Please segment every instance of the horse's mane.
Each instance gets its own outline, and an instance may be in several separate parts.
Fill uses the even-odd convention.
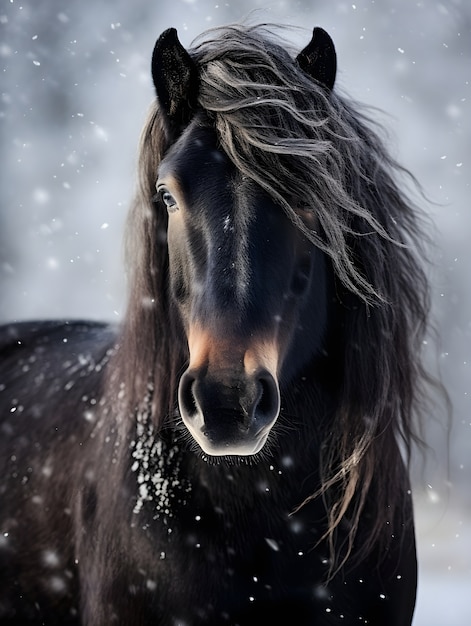
[[[291,219],[330,259],[336,278],[336,294],[341,315],[342,359],[337,371],[343,375],[336,415],[325,436],[321,489],[312,497],[326,496],[330,515],[328,537],[333,541],[339,522],[347,520],[351,526],[349,553],[367,500],[374,524],[361,551],[368,552],[379,538],[389,537],[405,495],[397,491],[404,486],[402,452],[408,459],[412,443],[417,439],[413,416],[422,399],[422,384],[428,379],[421,363],[421,347],[427,323],[429,300],[427,280],[420,262],[425,239],[418,212],[403,192],[405,171],[390,157],[374,124],[360,107],[334,91],[330,93],[305,75],[269,26],[232,26],[210,30],[189,51],[200,70],[199,107],[214,124],[221,147],[244,175],[254,180],[274,198]],[[153,386],[153,413],[156,429],[175,409],[177,381],[187,358],[187,347],[169,298],[167,280],[166,216],[154,210],[153,201],[158,165],[168,146],[160,110],[155,102],[141,137],[138,189],[127,227],[130,294],[114,375],[125,392],[127,413],[133,413],[145,396],[149,383]],[[317,230],[311,230],[301,216],[306,211],[314,211]]]

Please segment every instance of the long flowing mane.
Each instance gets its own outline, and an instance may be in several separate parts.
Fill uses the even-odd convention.
[[[402,456],[408,458],[412,444],[417,438],[413,417],[422,399],[422,384],[427,378],[421,363],[421,348],[427,323],[429,300],[427,281],[420,262],[425,237],[418,213],[403,191],[406,173],[389,155],[373,121],[359,107],[335,91],[329,92],[309,78],[295,63],[269,25],[251,26],[234,25],[209,31],[188,51],[198,66],[201,80],[197,105],[214,123],[222,149],[241,172],[268,192],[302,232],[329,257],[335,277],[339,329],[331,359],[333,372],[342,381],[334,418],[330,424],[319,424],[323,437],[321,470],[322,486],[312,497],[325,497],[330,517],[328,535],[333,545],[340,522],[351,524],[350,541],[343,555],[350,553],[368,493],[369,513],[375,522],[360,552],[366,554],[380,538],[386,541],[403,499],[397,489],[404,484]],[[158,103],[154,103],[142,135],[139,162],[140,182],[127,227],[130,297],[111,384],[115,397],[117,385],[125,389],[125,414],[134,414],[152,388],[152,417],[156,430],[174,416],[178,379],[188,356],[186,342],[169,299],[167,279],[166,215],[154,211],[155,180],[160,160],[169,148]],[[304,212],[315,213],[315,228],[307,226],[313,222],[301,218]]]

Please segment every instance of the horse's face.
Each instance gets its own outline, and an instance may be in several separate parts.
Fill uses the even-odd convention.
[[[215,131],[194,120],[180,137],[161,162],[157,184],[161,210],[168,210],[168,243],[170,296],[180,317],[188,339],[189,365],[179,384],[179,407],[183,421],[204,452],[211,455],[253,455],[262,448],[280,412],[280,385],[290,380],[320,347],[326,322],[325,263],[323,256],[290,221],[282,209],[257,185],[240,174],[217,144]]]
[[[160,164],[157,185],[162,211],[166,205],[168,217],[169,295],[180,318],[188,340],[189,364],[179,383],[179,405],[182,419],[198,444],[208,455],[252,455],[261,450],[280,412],[280,390],[320,351],[327,320],[326,263],[323,254],[310,243],[269,195],[248,177],[244,177],[219,147],[216,134],[198,105],[200,69],[178,40],[176,30],[168,29],[157,41],[152,58],[152,74],[170,148]],[[311,42],[295,59],[301,69],[329,91],[335,81],[336,59],[333,43],[325,31],[315,28]],[[306,225],[315,229],[313,213],[309,211],[299,217],[312,221]]]

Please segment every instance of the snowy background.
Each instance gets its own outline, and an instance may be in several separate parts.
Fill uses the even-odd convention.
[[[153,92],[149,75],[149,61],[155,39],[166,27],[175,26],[185,46],[205,28],[239,19],[254,9],[261,9],[259,19],[307,27],[322,25],[335,39],[339,61],[338,86],[355,98],[387,111],[379,116],[392,133],[391,148],[401,162],[417,176],[432,202],[425,207],[435,221],[437,250],[431,275],[434,287],[434,314],[442,341],[437,358],[454,405],[453,422],[448,448],[445,415],[439,404],[426,432],[434,451],[414,477],[421,580],[414,626],[469,626],[471,619],[471,221],[470,209],[471,119],[471,3],[467,0],[420,1],[402,0],[359,0],[353,4],[335,0],[234,0],[217,4],[218,0],[115,0],[0,0],[0,321],[31,318],[81,317],[119,320],[124,308],[124,281],[121,243],[124,219],[133,189],[137,141]],[[309,40],[310,31],[296,41],[301,48]]]

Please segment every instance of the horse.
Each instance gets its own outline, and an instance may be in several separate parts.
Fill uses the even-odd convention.
[[[1,477],[0,482],[0,624],[209,626],[290,623],[299,626],[368,625],[403,626],[412,622],[418,572],[408,460],[419,433],[416,420],[426,393],[427,374],[420,354],[429,319],[429,292],[424,263],[425,222],[404,181],[410,175],[391,155],[371,113],[337,91],[337,54],[330,35],[316,26],[308,45],[298,53],[274,24],[234,24],[206,31],[186,50],[172,27],[158,37],[150,65],[156,96],[141,135],[137,190],[125,229],[129,288],[127,311],[118,325],[76,319],[6,323],[0,334]]]

